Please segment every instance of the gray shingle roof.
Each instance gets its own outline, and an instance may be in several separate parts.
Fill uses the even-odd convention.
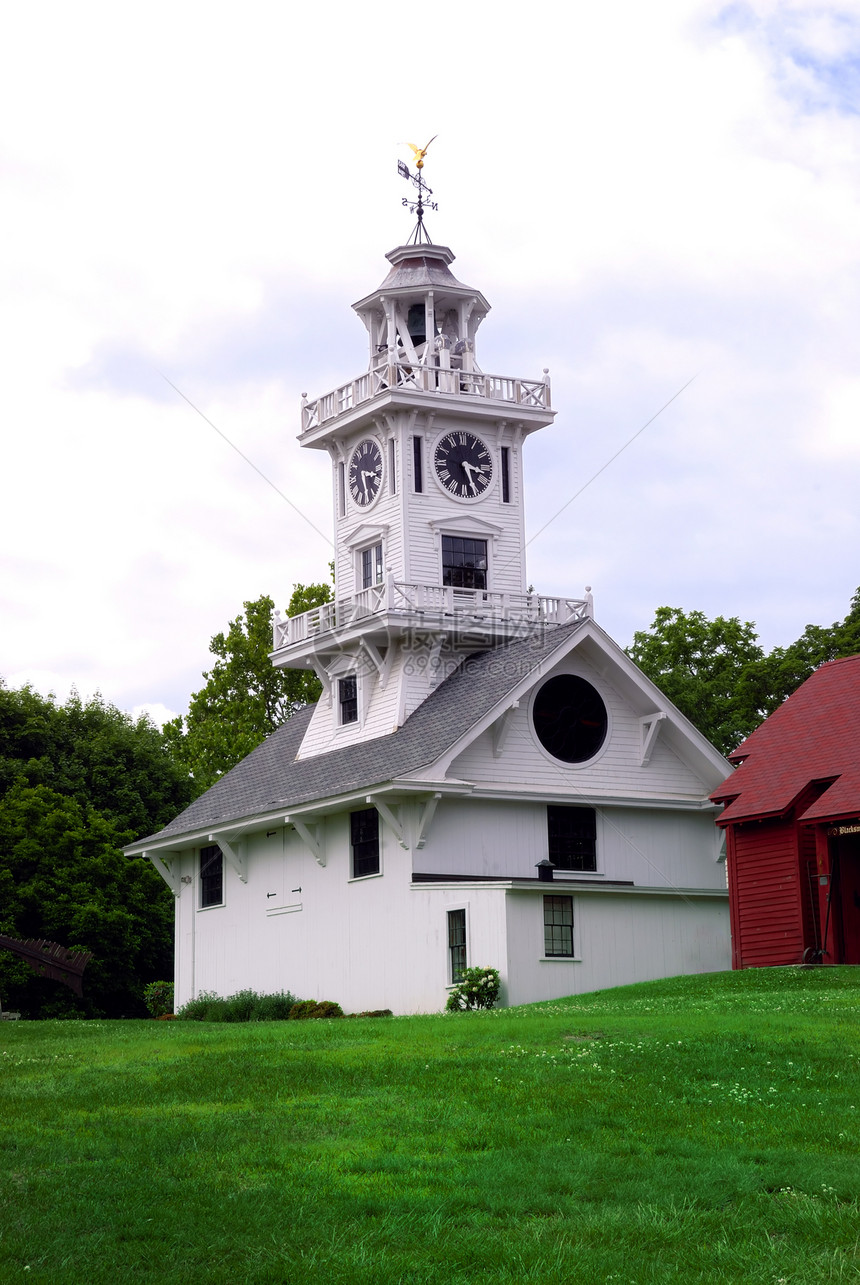
[[[296,762],[295,758],[313,712],[313,706],[303,708],[161,831],[132,845],[187,834],[271,810],[292,807],[369,788],[418,770],[435,762],[456,740],[576,632],[582,622],[546,628],[528,638],[469,655],[459,668],[432,693],[394,733]]]

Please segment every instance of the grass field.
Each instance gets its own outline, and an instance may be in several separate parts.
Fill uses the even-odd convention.
[[[174,1022],[0,1023],[0,1280],[51,1285],[139,1282],[446,1282],[765,1282],[772,1285],[860,1281],[860,969],[782,969],[675,979],[515,1010],[419,1018],[218,1025]]]

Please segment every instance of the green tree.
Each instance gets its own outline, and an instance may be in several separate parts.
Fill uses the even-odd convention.
[[[843,621],[828,626],[807,625],[800,638],[785,648],[775,648],[768,657],[769,682],[773,695],[773,709],[804,682],[819,665],[831,660],[860,653],[860,587],[853,596],[848,613]]]
[[[687,613],[678,608],[660,607],[649,630],[636,633],[628,653],[643,671],[720,751],[728,754],[811,675],[819,665],[836,658],[860,653],[860,589],[856,591],[845,619],[830,626],[807,625],[800,638],[788,646],[763,653],[753,623],[719,617],[709,621],[699,610]]]
[[[194,778],[196,793],[201,793],[249,753],[303,705],[317,701],[321,688],[315,674],[304,671],[276,669],[268,658],[272,648],[274,601],[266,595],[244,603],[244,612],[229,623],[227,630],[212,637],[209,650],[217,658],[210,671],[204,672],[205,686],[191,696],[188,713],[167,724],[164,730],[166,741],[178,761],[184,763]],[[296,585],[286,613],[292,617],[331,600],[331,586],[323,584]]]
[[[768,711],[768,678],[765,656],[752,623],[720,616],[710,621],[700,610],[687,613],[678,608],[659,607],[649,631],[637,632],[628,653],[638,666],[722,753],[730,753],[758,724]]]
[[[145,1014],[141,993],[147,982],[172,975],[173,898],[148,861],[128,861],[119,850],[133,838],[160,828],[190,801],[193,790],[186,771],[173,761],[158,730],[144,717],[135,721],[98,697],[85,703],[74,693],[64,706],[27,688],[11,691],[0,681],[0,932],[19,938],[42,938],[89,949],[95,956],[85,971],[83,1002],[61,984],[36,976],[19,958],[0,950],[0,991],[4,1004],[33,1016],[69,1013],[112,1016]]]

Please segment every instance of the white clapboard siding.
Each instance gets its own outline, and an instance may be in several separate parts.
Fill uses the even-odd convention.
[[[508,954],[507,1002],[513,1004],[553,999],[660,977],[724,970],[729,967],[728,901],[724,898],[593,894],[573,895],[575,960],[543,959],[543,894],[510,892],[506,901]]]
[[[609,729],[603,748],[593,760],[583,765],[559,763],[543,750],[536,738],[531,721],[531,703],[540,683],[520,703],[520,707],[509,714],[510,723],[499,758],[495,756],[492,728],[481,736],[451,764],[451,775],[476,782],[519,783],[551,792],[569,792],[572,797],[612,794],[640,796],[644,799],[685,796],[698,799],[708,794],[705,783],[672,749],[659,734],[647,764],[641,765],[641,732],[638,716],[610,683],[576,651],[546,676],[571,672],[589,681],[602,696],[609,714]]]
[[[597,805],[597,874],[582,876],[597,883],[602,879],[632,881],[638,886],[725,889],[724,868],[714,860],[715,844],[712,814],[662,810],[653,807],[615,808]],[[414,867],[417,872],[484,877],[535,878],[537,864],[548,856],[547,811],[544,802],[465,799],[446,799],[439,803],[424,847],[414,853]],[[587,806],[588,800],[576,799],[571,802]]]

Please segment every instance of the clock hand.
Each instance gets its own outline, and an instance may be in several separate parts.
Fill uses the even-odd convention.
[[[472,474],[477,471],[480,471],[468,462],[463,460],[462,465],[464,471],[468,471],[468,484],[472,487],[473,493],[477,494],[477,490],[475,484]]]

